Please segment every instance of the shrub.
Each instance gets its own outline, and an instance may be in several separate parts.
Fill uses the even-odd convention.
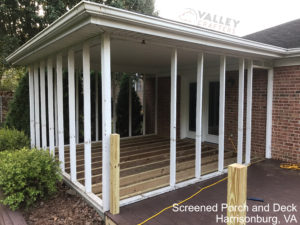
[[[0,152],[0,188],[4,194],[4,199],[0,201],[3,204],[8,206],[13,210],[23,207],[27,208],[38,200],[53,194],[57,191],[57,182],[61,180],[59,164],[54,158],[50,156],[48,151],[24,148],[17,151],[6,151]]]
[[[12,150],[21,149],[24,147],[29,147],[29,139],[25,134],[24,132],[13,129],[2,128],[1,130],[0,128],[0,151],[8,150]]]

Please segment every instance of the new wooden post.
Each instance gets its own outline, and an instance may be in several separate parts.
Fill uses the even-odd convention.
[[[227,214],[228,220],[227,225],[245,225],[246,214],[247,188],[247,166],[235,163],[228,166],[228,178],[227,201]],[[235,219],[230,220],[232,219],[229,218],[234,217]],[[238,220],[235,218],[239,218]]]
[[[110,194],[110,212],[113,214],[119,214],[120,191],[120,135],[118,134],[111,134],[110,142],[111,146],[110,163],[110,185],[111,189]]]

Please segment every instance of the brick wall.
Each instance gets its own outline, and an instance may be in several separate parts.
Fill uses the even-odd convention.
[[[251,146],[253,154],[262,156],[265,154],[266,132],[266,116],[267,94],[267,71],[265,70],[255,69],[253,73],[253,87],[252,114],[252,135],[251,137],[252,141]],[[232,150],[234,149],[233,145],[229,139],[230,137],[236,148],[237,148],[238,114],[238,84],[239,84],[237,71],[231,71],[226,73],[226,88],[225,111],[225,138],[224,143],[225,149]],[[244,95],[244,115],[243,148],[245,152],[246,132],[247,93],[247,76],[245,76]]]
[[[9,103],[13,97],[13,93],[11,92],[4,91],[0,91],[0,96],[1,100],[0,105],[1,103],[0,108],[1,108],[0,111],[0,127],[3,124],[6,118],[8,111]]]
[[[147,78],[146,80],[145,91],[145,95],[146,113],[146,134],[151,134],[155,132],[155,78]]]
[[[279,159],[285,161],[292,162],[296,162],[300,163],[300,66],[291,66],[289,67],[279,67],[274,69],[273,104],[273,113],[272,136],[272,158]]]

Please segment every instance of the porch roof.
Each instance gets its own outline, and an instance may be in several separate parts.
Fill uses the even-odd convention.
[[[101,39],[96,37],[100,36],[104,32],[109,32],[113,38],[119,38],[131,40],[144,40],[153,44],[199,51],[199,50],[221,54],[234,55],[241,55],[258,59],[273,59],[298,54],[300,49],[288,49],[260,43],[234,36],[213,31],[182,23],[162,18],[149,16],[86,1],[82,1],[54,22],[48,27],[39,33],[7,57],[7,61],[15,65],[26,65],[45,57],[71,47],[78,46],[84,41],[90,39]]]

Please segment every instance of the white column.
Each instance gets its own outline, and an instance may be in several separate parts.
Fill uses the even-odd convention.
[[[95,71],[95,138],[97,142],[99,139],[99,107],[98,103],[99,99],[98,96],[99,96],[98,92],[99,94],[98,85],[98,73],[99,72]]]
[[[101,59],[102,91],[102,149],[102,180],[103,210],[105,211],[109,210],[110,202],[110,146],[111,124],[111,58],[110,41],[110,37],[108,33],[104,33],[102,37],[101,46]]]
[[[128,101],[129,105],[128,110],[129,108],[129,112],[128,116],[129,114],[128,122],[129,120],[128,126],[129,126],[128,128],[129,132],[128,136],[131,137],[132,135],[132,89],[131,91],[132,87],[132,81],[131,77],[129,77],[128,94],[129,92]]]
[[[242,164],[243,160],[243,129],[244,105],[244,60],[245,59],[241,58],[239,60],[239,88],[238,107],[238,131],[237,158],[237,163]]]
[[[58,140],[59,158],[60,164],[62,171],[65,171],[64,151],[64,129],[63,110],[63,80],[62,61],[62,55],[61,53],[57,55],[56,69],[57,79],[57,111],[58,135]]]
[[[36,64],[34,66],[34,85],[35,91],[34,89],[35,99],[34,101],[35,105],[35,130],[36,138],[35,136],[36,144],[36,148],[40,149],[40,111],[39,107],[40,109],[39,88],[39,66],[40,65]]]
[[[69,101],[69,130],[70,150],[70,163],[71,181],[76,181],[76,174],[77,176],[76,167],[76,136],[75,115],[75,68],[74,55],[74,51],[75,50],[71,49],[68,52],[68,71]]]
[[[55,71],[54,82],[54,108],[55,112],[54,117],[55,123],[54,121],[55,129],[55,146],[58,147],[58,115],[57,98],[57,75]]]
[[[220,59],[220,87],[219,106],[219,145],[218,164],[218,171],[221,172],[223,171],[224,167],[224,138],[225,118],[225,94],[226,74],[226,58],[225,56],[221,56]]]
[[[36,143],[35,136],[35,104],[34,100],[35,96],[34,91],[34,67],[31,65],[29,68],[29,93],[30,111],[30,132],[31,144],[31,148],[34,148]]]
[[[41,128],[42,143],[42,147],[43,149],[47,149],[47,137],[46,112],[46,105],[45,86],[45,62],[43,59],[40,63],[40,94],[41,102],[40,100],[41,106]]]
[[[54,114],[53,97],[54,99],[53,90],[53,63],[52,58],[49,58],[47,61],[47,72],[48,90],[48,119],[49,127],[48,125],[49,132],[48,130],[49,136],[49,142],[50,154],[54,156],[55,155],[55,151],[54,132]]]
[[[146,101],[145,96],[146,98],[145,94],[146,80],[145,74],[143,77],[143,135],[147,134],[146,133]]]
[[[252,95],[253,67],[253,61],[251,60],[249,60],[247,74],[247,109],[246,128],[246,156],[245,163],[248,164],[251,162],[251,139],[252,121]]]
[[[76,143],[79,143],[79,84],[80,70],[77,70],[76,75]]]
[[[116,100],[117,96],[116,93],[117,95],[116,90],[116,83],[117,75],[118,74],[114,73],[113,80],[113,88],[112,86],[113,90],[113,133],[116,133],[116,123],[117,119],[116,110]]]
[[[266,132],[266,152],[265,157],[269,159],[272,158],[271,150],[272,140],[272,111],[273,93],[273,83],[274,71],[273,69],[269,69],[268,72],[268,77],[267,96],[267,113]]]
[[[157,128],[158,112],[158,77],[156,73],[155,80],[155,133],[157,136]]]
[[[174,187],[176,183],[176,124],[177,104],[177,49],[174,49],[171,54],[171,102],[170,123],[170,186]]]
[[[85,186],[86,192],[90,192],[92,191],[91,182],[92,181],[91,174],[91,104],[90,77],[90,47],[88,43],[84,43],[83,46],[82,54],[83,58],[83,84],[84,106],[84,148],[85,170]]]
[[[202,105],[203,85],[203,64],[204,60],[203,53],[199,53],[201,54],[198,54],[197,65],[197,92],[196,113],[196,146],[195,167],[195,177],[200,179],[201,175],[201,148],[202,138],[201,140],[202,134]]]

